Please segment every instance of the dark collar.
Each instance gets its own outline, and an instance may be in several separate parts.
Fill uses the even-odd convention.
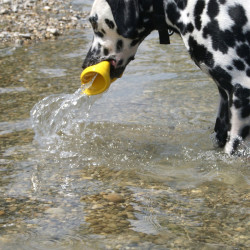
[[[165,9],[163,3],[164,0],[153,0],[153,7],[154,17],[155,27],[157,31],[158,29],[159,35],[160,44],[170,44],[169,32],[169,28],[166,22],[165,15]]]

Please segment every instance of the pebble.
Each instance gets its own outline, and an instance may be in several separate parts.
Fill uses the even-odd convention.
[[[17,207],[15,206],[13,206],[9,208],[10,213],[11,212],[15,212],[17,209]]]
[[[56,208],[48,208],[45,212],[52,215],[57,215],[65,213],[64,212],[64,210],[62,208],[58,207]]]
[[[135,217],[133,213],[129,212],[127,212],[127,218],[133,220],[135,219]]]
[[[120,195],[115,193],[110,193],[112,194],[104,195],[104,199],[105,199],[111,202],[120,203],[125,201],[124,197]]]
[[[104,207],[102,204],[96,204],[92,206],[92,209],[100,209]]]
[[[88,14],[85,12],[73,10],[72,8],[68,8],[71,2],[70,0],[60,1],[49,0],[43,1],[17,0],[9,1],[1,1],[0,2],[0,43],[8,45],[22,46],[24,44],[41,41],[42,40],[54,39],[72,29],[84,29],[88,24],[83,22]]]
[[[244,232],[245,230],[243,227],[239,227],[235,229],[235,231],[240,232]]]
[[[24,34],[20,33],[19,36],[26,39],[31,39],[31,34],[30,33],[26,33]]]
[[[112,217],[112,215],[110,214],[105,213],[103,216],[107,219],[111,219]]]
[[[43,10],[44,9],[46,11],[50,11],[51,9],[52,8],[48,6],[44,6]]]
[[[0,10],[0,15],[4,15],[9,13],[10,12],[6,9],[2,8]]]
[[[47,28],[48,33],[49,32],[55,36],[59,35],[59,30],[55,28]]]

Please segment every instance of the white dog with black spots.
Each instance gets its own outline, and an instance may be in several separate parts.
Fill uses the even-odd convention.
[[[89,19],[94,31],[94,37],[92,45],[83,64],[83,69],[104,60],[111,62],[111,78],[119,77],[123,72],[130,61],[134,59],[138,46],[153,30],[159,30],[160,36],[163,28],[172,30],[181,36],[186,47],[195,63],[214,80],[218,87],[221,99],[215,126],[216,139],[219,147],[224,147],[227,154],[235,154],[240,143],[249,137],[250,133],[250,14],[250,5],[249,0],[95,0],[90,15]]]

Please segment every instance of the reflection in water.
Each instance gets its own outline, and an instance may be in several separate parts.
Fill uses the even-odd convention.
[[[249,191],[249,161],[248,157],[230,158],[214,147],[210,135],[213,129],[217,100],[216,87],[192,64],[179,38],[175,37],[171,46],[166,47],[157,45],[157,39],[153,35],[143,43],[134,62],[127,69],[123,77],[111,85],[109,91],[100,96],[87,97],[81,94],[80,79],[82,57],[87,50],[84,40],[90,40],[89,35],[73,33],[71,37],[25,48],[20,48],[1,56],[0,121],[0,166],[1,170],[0,183],[1,187],[0,216],[0,246],[4,249],[106,249],[160,249],[173,248],[222,249],[247,248],[249,244],[249,220],[248,213]],[[75,1],[76,5],[82,3]]]

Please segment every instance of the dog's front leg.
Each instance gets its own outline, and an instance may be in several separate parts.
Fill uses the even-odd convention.
[[[218,147],[224,147],[227,141],[228,131],[230,129],[229,106],[229,101],[228,94],[222,88],[218,87],[220,95],[220,103],[216,121],[215,128],[214,127],[216,142]]]
[[[250,89],[246,88],[239,84],[236,84],[233,91],[232,102],[230,106],[231,115],[230,124],[231,122],[230,130],[228,133],[228,141],[226,144],[225,148],[225,152],[231,155],[235,153],[240,143],[247,138],[250,134],[250,107],[249,103],[250,95]]]

